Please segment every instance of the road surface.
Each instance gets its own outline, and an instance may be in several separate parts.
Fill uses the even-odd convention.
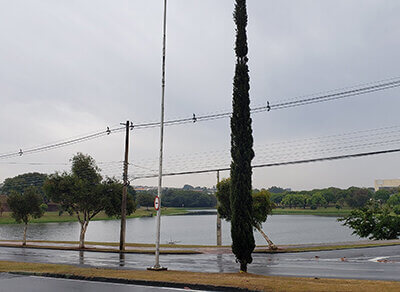
[[[275,254],[253,254],[253,262],[249,267],[249,272],[264,275],[277,275],[282,276],[344,278],[379,280],[391,280],[400,281],[400,246],[389,246],[385,247],[366,248],[329,251]],[[0,260],[11,261],[66,264],[91,267],[135,269],[146,269],[154,264],[154,255],[138,254],[130,254],[120,255],[116,253],[88,252],[18,248],[9,248],[1,247],[0,252]],[[197,254],[193,255],[161,255],[161,264],[172,270],[203,272],[238,272],[238,266],[232,254]]]
[[[32,292],[44,292],[65,291],[88,292],[107,292],[111,291],[116,292],[164,292],[189,291],[184,289],[171,288],[155,287],[135,285],[87,281],[50,278],[31,276],[23,276],[4,273],[0,273],[0,292],[18,291],[21,292],[27,291]]]

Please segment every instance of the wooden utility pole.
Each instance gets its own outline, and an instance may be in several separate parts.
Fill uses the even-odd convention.
[[[120,248],[119,246],[120,251],[124,251],[125,250],[125,246],[126,224],[126,216],[127,194],[127,188],[129,183],[128,180],[128,162],[129,140],[129,121],[126,121],[126,129],[125,150],[124,164],[123,173],[123,190],[122,194],[121,215],[121,220],[120,241]]]
[[[221,223],[221,219],[217,209],[217,247],[222,245],[222,240]],[[219,171],[217,171],[217,185],[220,181],[219,174]],[[218,209],[218,200],[217,202],[217,207]]]

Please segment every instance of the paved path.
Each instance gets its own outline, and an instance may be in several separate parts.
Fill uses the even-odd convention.
[[[389,280],[400,281],[400,246],[387,246],[389,247],[368,248],[313,252],[297,253],[263,254],[253,254],[253,262],[249,267],[249,272],[264,275],[298,276],[305,277],[322,277],[380,280]],[[96,267],[120,269],[146,269],[154,264],[154,255],[144,254],[126,254],[95,252],[52,250],[24,248],[0,248],[0,260],[11,261],[67,264],[90,267]],[[161,255],[161,264],[172,270],[203,272],[238,272],[238,266],[232,254],[209,254],[171,255]]]
[[[0,292],[18,291],[19,292],[30,291],[28,292],[63,291],[96,292],[106,292],[110,291],[117,292],[158,292],[189,291],[184,289],[157,287],[123,284],[74,280],[50,278],[30,276],[23,276],[4,273],[0,273]]]

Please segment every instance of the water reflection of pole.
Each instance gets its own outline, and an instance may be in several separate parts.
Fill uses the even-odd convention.
[[[80,250],[82,251],[79,251],[79,263],[80,265],[84,265],[84,251]]]
[[[224,272],[223,263],[223,255],[221,254],[217,254],[217,265],[219,269],[219,273],[223,273]]]
[[[125,265],[125,253],[119,253],[119,265],[120,267],[124,267]]]
[[[221,246],[222,244],[222,236],[221,223],[221,219],[219,214],[217,210],[217,246]],[[217,186],[220,181],[219,172],[220,171],[217,171]],[[218,207],[218,200],[217,202],[217,209]]]
[[[161,267],[159,261],[160,247],[160,243],[161,209],[161,204],[162,182],[162,174],[163,152],[163,146],[164,124],[164,108],[165,86],[165,72],[166,50],[166,27],[167,21],[166,23],[167,9],[167,0],[164,0],[164,6],[163,29],[163,40],[162,73],[162,84],[161,105],[160,142],[159,165],[158,187],[159,207],[157,211],[156,238],[155,263],[153,267],[147,269],[154,270],[166,270],[166,268]]]

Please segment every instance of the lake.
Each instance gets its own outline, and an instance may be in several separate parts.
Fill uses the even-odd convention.
[[[335,217],[328,217],[308,215],[274,215],[268,217],[267,222],[263,224],[263,229],[275,244],[328,243],[360,240],[358,236],[352,235],[350,229],[341,225]],[[172,241],[181,244],[195,244],[216,245],[216,215],[186,215],[184,216],[162,216],[161,221],[161,243]],[[67,222],[63,223],[54,223],[32,224],[28,225],[27,240],[47,240],[78,241],[80,226],[78,222]],[[155,239],[156,217],[147,217],[127,219],[127,227],[126,242],[137,243],[154,243]],[[116,220],[90,222],[86,236],[87,241],[119,242],[120,221]],[[0,240],[22,239],[23,231],[23,225],[9,224],[11,225],[0,225]],[[222,220],[222,238],[223,244],[231,245],[230,232],[230,223]],[[265,241],[259,233],[255,232],[256,245],[266,245]]]

